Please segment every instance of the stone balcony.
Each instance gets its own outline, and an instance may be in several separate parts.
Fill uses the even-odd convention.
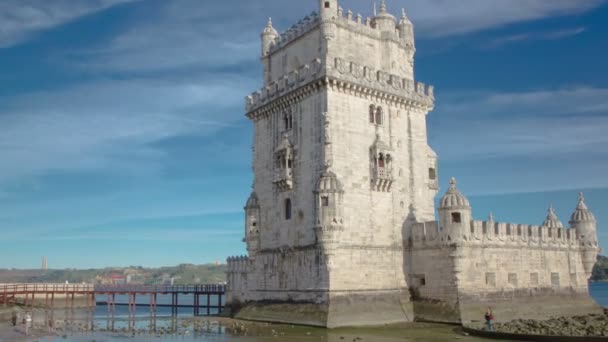
[[[274,176],[273,182],[277,187],[279,191],[285,191],[293,189],[293,180],[292,169],[288,168],[276,170]]]

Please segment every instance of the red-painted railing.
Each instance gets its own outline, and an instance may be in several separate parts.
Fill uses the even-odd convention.
[[[48,293],[69,294],[83,294],[106,293],[178,293],[223,294],[226,290],[226,286],[222,284],[190,285],[103,285],[81,284],[2,284],[0,287],[0,297],[5,300],[9,297],[17,295],[30,294],[44,294]]]

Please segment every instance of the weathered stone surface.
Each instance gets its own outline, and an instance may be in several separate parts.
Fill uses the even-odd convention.
[[[268,23],[262,33],[263,87],[246,98],[246,112],[254,127],[253,156],[254,187],[246,206],[245,240],[249,256],[229,258],[227,301],[234,306],[237,317],[327,326],[368,325],[410,321],[415,318],[448,322],[466,322],[478,319],[489,305],[496,308],[501,317],[544,316],[553,310],[565,315],[574,313],[563,302],[589,313],[599,309],[588,297],[587,280],[598,251],[595,219],[581,198],[568,228],[564,228],[553,209],[542,226],[475,221],[469,202],[452,180],[436,214],[434,200],[438,190],[437,156],[427,142],[426,114],[434,107],[434,87],[414,81],[414,28],[405,15],[398,21],[385,10],[367,21],[339,9],[337,0],[319,0],[319,14],[310,15],[281,35]],[[519,303],[510,308],[508,302]]]

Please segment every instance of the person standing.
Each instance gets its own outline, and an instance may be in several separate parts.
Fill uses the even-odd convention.
[[[13,327],[14,325],[14,328],[17,324],[18,316],[17,317],[17,312],[13,310],[12,313],[11,319]]]
[[[29,326],[31,325],[32,319],[30,314],[28,313],[26,313],[24,321],[25,321],[25,335],[28,336],[29,334]]]
[[[490,307],[489,306],[484,316],[486,323],[486,329],[489,331],[493,331],[493,323],[494,317],[492,311]]]

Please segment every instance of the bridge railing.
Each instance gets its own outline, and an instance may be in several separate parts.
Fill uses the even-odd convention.
[[[122,285],[95,285],[95,292],[106,292],[110,293],[115,292],[121,292],[154,293],[224,293],[226,289],[226,285],[220,284],[189,285],[133,285],[126,284]]]
[[[90,284],[0,284],[0,295],[8,295],[30,293],[50,293],[48,292],[65,293],[79,292],[81,293],[94,291],[94,285]]]
[[[222,284],[186,285],[105,285],[81,284],[0,284],[0,296],[29,293],[91,293],[95,292],[100,293],[114,293],[118,292],[129,293],[220,293],[225,293],[226,289],[226,285]]]

